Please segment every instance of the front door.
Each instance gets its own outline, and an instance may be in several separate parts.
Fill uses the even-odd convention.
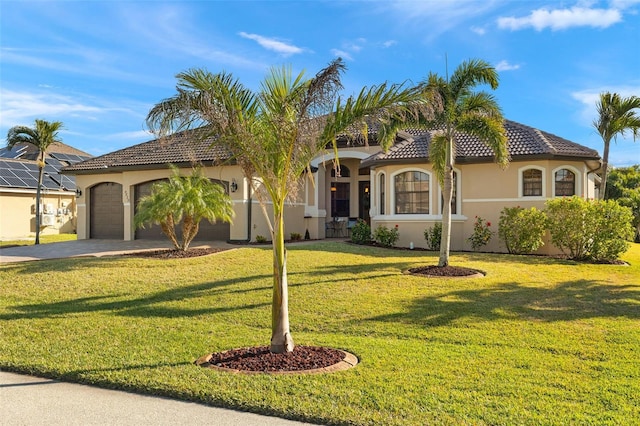
[[[369,213],[370,207],[370,181],[359,181],[359,217],[368,223],[370,223],[370,217]]]

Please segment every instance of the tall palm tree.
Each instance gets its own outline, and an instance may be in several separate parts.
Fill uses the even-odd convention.
[[[602,166],[603,170],[599,198],[604,200],[608,173],[608,160],[611,140],[617,140],[617,136],[619,135],[624,137],[627,132],[631,132],[635,141],[640,134],[640,117],[637,113],[636,109],[640,110],[640,97],[632,96],[625,98],[616,93],[602,92],[600,96],[597,106],[598,117],[593,121],[593,125],[597,130],[604,141],[603,162]]]
[[[188,128],[197,128],[200,137],[211,137],[219,144],[231,151],[257,196],[270,228],[273,250],[272,334],[270,350],[275,353],[290,352],[295,346],[290,332],[288,309],[288,289],[284,221],[285,204],[295,196],[312,159],[332,145],[337,153],[335,138],[342,133],[367,135],[367,126],[373,121],[382,126],[378,136],[385,141],[392,140],[396,135],[385,131],[385,124],[419,110],[426,111],[429,106],[418,98],[416,89],[404,89],[402,85],[382,85],[362,90],[357,97],[349,97],[343,104],[337,92],[342,89],[340,76],[345,68],[341,59],[337,59],[310,79],[305,78],[304,71],[294,76],[289,67],[273,68],[262,82],[259,92],[252,92],[228,73],[213,74],[203,69],[194,69],[178,74],[177,94],[161,102],[152,108],[147,117],[148,127],[156,133],[163,135]],[[272,217],[267,214],[267,203],[271,200]]]
[[[57,121],[51,122],[43,120],[35,119],[35,128],[31,128],[26,126],[15,126],[9,129],[7,136],[7,147],[10,151],[16,144],[25,143],[33,145],[38,148],[38,166],[39,170],[38,179],[38,184],[36,190],[36,231],[35,244],[40,244],[40,212],[41,188],[43,180],[46,152],[51,145],[56,142],[61,142],[58,138],[58,132],[63,126],[62,122]]]
[[[186,251],[198,232],[201,220],[206,219],[212,223],[218,221],[231,222],[233,215],[232,202],[222,185],[214,183],[204,175],[201,168],[197,167],[193,169],[191,176],[182,176],[177,167],[171,166],[173,173],[168,180],[155,183],[149,196],[144,197],[139,201],[137,211],[134,217],[134,226],[137,228],[149,223],[159,224],[163,232],[171,241],[177,250]],[[182,220],[182,236],[179,242],[175,227]]]
[[[441,99],[442,108],[437,110],[434,118],[425,122],[428,128],[438,129],[431,139],[429,157],[442,189],[443,197],[442,227],[439,266],[448,266],[449,262],[451,227],[451,205],[453,190],[453,171],[458,134],[463,133],[475,136],[493,150],[495,161],[502,167],[506,167],[509,161],[506,133],[503,124],[504,120],[498,103],[492,95],[483,91],[474,92],[473,89],[480,84],[488,84],[494,91],[498,86],[498,75],[494,67],[481,60],[473,59],[464,62],[457,67],[449,80],[431,72],[420,85],[421,89],[431,98]]]

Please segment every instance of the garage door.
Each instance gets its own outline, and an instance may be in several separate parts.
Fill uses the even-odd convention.
[[[200,222],[199,231],[193,241],[228,241],[230,237],[230,223],[219,222],[215,224],[211,224],[208,220],[204,219]],[[135,239],[151,240],[164,239],[167,238],[161,229],[159,225],[151,225],[145,224],[145,228],[140,228],[135,231]],[[141,198],[150,194],[152,185],[157,181],[151,181],[136,185],[134,193],[134,200],[137,212],[138,202]],[[182,222],[175,227],[178,238],[181,238],[181,230]],[[224,182],[216,181],[216,182],[228,187]]]
[[[98,184],[90,189],[90,238],[99,239],[124,239],[124,208],[122,200],[122,185],[115,183],[110,182]]]

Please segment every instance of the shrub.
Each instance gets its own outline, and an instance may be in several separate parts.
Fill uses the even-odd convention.
[[[544,213],[534,207],[529,209],[526,209],[519,207],[505,207],[501,212],[498,227],[498,232],[499,238],[503,240],[509,253],[518,254],[526,254],[534,252],[544,244],[543,237],[546,230],[546,217]]]
[[[265,237],[261,235],[257,235],[255,238],[257,243],[266,243],[267,241],[266,237]]]
[[[367,222],[359,218],[356,223],[352,229],[351,235],[351,239],[353,243],[360,244],[369,244],[372,239],[371,233],[371,229]]]
[[[621,206],[616,202],[612,200],[601,201],[597,200],[585,200],[576,196],[568,198],[560,198],[548,201],[546,210],[549,230],[551,234],[551,240],[556,246],[571,258],[580,260],[587,259],[598,261],[613,261],[628,249],[627,240],[632,239],[634,231],[632,225],[633,215],[629,208]]]
[[[474,224],[474,229],[472,235],[468,239],[471,245],[473,250],[477,250],[484,246],[488,244],[492,237],[493,233],[490,229],[491,223],[484,220],[483,218],[476,216],[476,220]]]
[[[290,234],[290,239],[293,241],[298,241],[302,239],[302,235],[299,233],[294,232]]]
[[[382,226],[378,226],[374,232],[373,237],[376,242],[382,246],[387,247],[393,247],[396,243],[399,238],[399,232],[397,224],[394,228],[389,228]]]
[[[440,250],[442,230],[442,222],[437,222],[431,227],[425,229],[424,233],[424,237],[427,243],[427,247],[429,250],[438,251]]]

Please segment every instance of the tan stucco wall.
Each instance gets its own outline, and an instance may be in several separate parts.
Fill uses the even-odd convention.
[[[0,191],[0,240],[6,240],[33,237],[36,231],[35,208],[36,195],[34,191]],[[43,208],[49,204],[54,210],[54,225],[41,227],[41,235],[65,233],[75,233],[76,216],[75,194],[52,192],[40,195]]]
[[[495,233],[490,243],[481,250],[503,252],[507,250],[497,236],[500,211],[505,207],[520,206],[526,208],[533,207],[544,209],[545,202],[554,197],[554,172],[562,168],[568,168],[576,174],[576,195],[592,199],[596,193],[592,175],[587,174],[588,170],[583,162],[537,160],[528,162],[512,162],[507,169],[501,170],[496,164],[457,164],[455,169],[459,177],[458,194],[458,213],[452,216],[452,227],[451,250],[472,250],[467,238],[472,234],[476,216],[481,217],[491,223],[491,228]],[[372,171],[372,230],[379,225],[390,227],[397,225],[400,231],[398,245],[406,247],[413,241],[416,247],[424,247],[426,243],[423,236],[424,230],[441,220],[440,187],[429,163],[410,165],[391,165],[378,168]],[[394,175],[408,170],[416,170],[428,173],[430,177],[430,213],[426,215],[393,215],[394,201]],[[543,170],[543,195],[539,197],[522,197],[520,176],[523,170],[532,167]],[[385,215],[379,214],[379,177],[382,172],[386,177]],[[558,253],[557,249],[546,243],[538,252],[547,254]]]

